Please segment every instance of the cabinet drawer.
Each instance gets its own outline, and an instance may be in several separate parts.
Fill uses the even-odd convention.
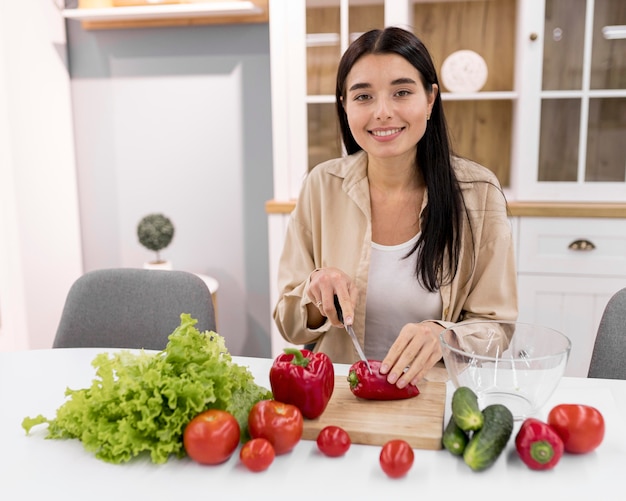
[[[539,273],[608,276],[617,276],[624,275],[626,285],[626,220],[598,218],[556,218],[522,217],[519,221],[518,264],[520,273],[528,272]]]

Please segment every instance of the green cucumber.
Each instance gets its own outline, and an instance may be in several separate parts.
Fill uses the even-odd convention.
[[[452,415],[442,435],[442,443],[444,448],[453,454],[461,457],[469,440],[469,437],[466,432],[459,428]]]
[[[506,406],[499,404],[492,404],[483,409],[484,423],[481,429],[473,434],[469,442],[464,451],[463,456],[465,462],[473,471],[481,471],[486,469],[494,463],[503,451],[512,433],[514,425],[514,419],[512,413]]]
[[[461,386],[454,391],[451,403],[452,415],[458,427],[467,432],[480,430],[483,425],[484,418],[478,404],[477,395],[468,387]]]

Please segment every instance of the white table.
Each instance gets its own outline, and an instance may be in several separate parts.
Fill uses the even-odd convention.
[[[184,499],[217,500],[243,499],[346,500],[372,499],[383,500],[553,499],[564,500],[623,499],[624,468],[626,464],[626,381],[564,378],[553,397],[538,417],[544,418],[553,404],[565,402],[585,403],[597,406],[605,416],[607,429],[604,442],[595,452],[582,456],[564,456],[555,469],[544,472],[530,471],[518,458],[511,438],[505,452],[491,468],[481,473],[472,472],[463,462],[446,451],[415,450],[415,462],[407,476],[398,480],[387,479],[378,464],[379,447],[353,444],[347,454],[340,458],[328,458],[319,453],[313,441],[301,441],[291,453],[278,457],[265,473],[251,473],[239,464],[238,451],[224,464],[212,467],[198,465],[187,458],[180,460],[173,458],[163,465],[154,465],[147,459],[134,460],[122,465],[112,465],[99,460],[85,450],[78,440],[44,440],[45,426],[35,427],[27,437],[20,424],[24,417],[42,414],[51,419],[63,401],[66,387],[76,389],[88,387],[95,374],[91,362],[100,349],[58,349],[0,353],[0,499],[9,501],[37,499],[52,500],[161,500]],[[235,357],[235,361],[250,368],[258,383],[269,388],[270,359]],[[346,373],[347,365],[336,366],[337,374]]]

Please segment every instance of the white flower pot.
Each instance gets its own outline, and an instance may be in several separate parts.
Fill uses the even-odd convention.
[[[166,261],[152,262],[145,262],[143,266],[144,269],[163,270],[171,270],[173,269],[173,265],[171,261],[167,260]]]

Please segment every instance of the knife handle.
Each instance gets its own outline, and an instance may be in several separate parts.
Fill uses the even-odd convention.
[[[340,322],[343,324],[343,315],[341,307],[339,301],[338,297],[335,293],[334,298],[334,303],[337,314]]]

